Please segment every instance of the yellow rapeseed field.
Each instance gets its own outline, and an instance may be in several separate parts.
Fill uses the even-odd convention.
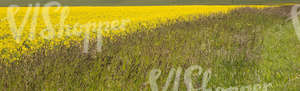
[[[194,6],[131,6],[109,7],[50,7],[49,12],[47,12],[47,7],[16,7],[12,8],[6,7],[1,7],[0,10],[0,60],[3,62],[13,62],[20,59],[21,56],[26,55],[30,55],[45,45],[50,45],[47,49],[52,49],[56,45],[63,45],[70,46],[70,41],[77,41],[78,43],[83,40],[83,38],[95,39],[100,34],[107,37],[110,37],[114,35],[120,35],[141,30],[150,30],[158,27],[162,25],[166,25],[173,24],[179,21],[191,21],[198,18],[200,15],[206,16],[217,13],[227,13],[234,9],[244,7],[253,7],[257,8],[272,7],[270,6],[249,5],[247,6],[230,5],[224,6],[216,6],[196,5]]]

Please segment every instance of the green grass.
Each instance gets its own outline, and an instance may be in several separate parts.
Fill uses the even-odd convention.
[[[272,83],[271,91],[299,91],[300,60],[299,53],[299,41],[294,33],[292,23],[285,21],[286,16],[282,16],[285,11],[281,11],[280,15],[273,12],[278,12],[278,9],[273,9],[259,10],[246,8],[237,10],[229,14],[218,14],[201,18],[191,22],[179,22],[173,25],[166,25],[150,31],[141,29],[139,32],[129,34],[125,36],[116,37],[114,41],[104,37],[103,51],[99,53],[95,53],[95,42],[91,45],[89,54],[82,54],[82,45],[73,45],[70,49],[63,46],[58,46],[53,50],[47,50],[47,45],[32,56],[25,56],[17,63],[13,63],[9,66],[2,64],[0,67],[0,88],[4,90],[51,90],[94,90],[117,91],[130,90],[128,91],[144,90],[148,91],[151,90],[149,84],[145,84],[149,78],[149,72],[153,69],[162,69],[162,74],[157,82],[161,90],[164,85],[171,68],[183,67],[183,73],[187,68],[193,65],[200,65],[204,70],[211,69],[212,73],[211,78],[208,84],[209,88],[251,85],[255,84]],[[201,87],[201,76],[196,76],[194,80],[195,87]],[[181,74],[180,86],[179,91],[185,91],[186,89],[183,78],[183,74]],[[285,9],[291,7],[281,7]]]

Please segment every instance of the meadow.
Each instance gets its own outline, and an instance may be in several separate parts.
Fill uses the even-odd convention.
[[[106,37],[120,36],[132,32],[154,29],[164,25],[171,25],[177,22],[192,21],[196,19],[200,16],[208,16],[212,14],[221,13],[225,14],[234,9],[245,7],[261,8],[268,7],[276,7],[276,5],[269,6],[259,5],[247,5],[217,6],[219,5],[211,6],[205,5],[195,6],[133,6],[111,7],[59,7],[44,8],[36,7],[26,7],[10,8],[4,7],[0,8],[1,12],[0,11],[2,21],[0,26],[2,26],[1,30],[3,31],[0,35],[2,39],[0,49],[2,51],[0,54],[2,62],[12,62],[20,59],[24,55],[30,55],[42,47],[46,44],[52,44],[47,48],[51,50],[53,46],[60,45],[70,46],[70,42],[74,41],[79,42],[86,38],[85,34],[89,33],[90,40],[99,37],[98,33]],[[84,28],[90,25],[89,29]],[[102,23],[101,27],[98,26]],[[46,11],[48,12],[41,12]]]
[[[151,87],[149,83],[149,74],[152,69],[161,69],[161,75],[157,81],[160,91],[167,81],[169,73],[174,68],[181,68],[185,70],[193,65],[199,65],[205,70],[210,69],[211,73],[207,88],[213,88],[214,91],[219,87],[225,88],[247,86],[257,84],[271,84],[268,91],[299,91],[300,76],[299,45],[299,41],[294,31],[292,21],[286,21],[289,17],[290,10],[292,6],[279,6],[253,5],[241,6],[237,5],[227,6],[206,6],[196,5],[194,6],[134,6],[112,7],[70,7],[69,11],[62,11],[48,14],[51,20],[43,20],[42,12],[36,19],[27,18],[29,21],[24,26],[19,42],[16,41],[15,31],[10,31],[12,20],[5,15],[15,15],[16,25],[22,25],[22,20],[25,19],[28,7],[21,7],[17,13],[6,14],[7,7],[0,7],[1,22],[0,25],[1,34],[0,47],[1,52],[0,79],[0,89],[7,90],[43,90],[47,91],[58,90],[72,90],[129,91],[152,91]],[[105,22],[121,21],[128,20],[124,28],[120,28],[109,30],[101,29],[101,51],[97,51],[98,38],[96,28],[88,29],[76,29],[75,25],[81,25]],[[53,24],[53,33],[54,37],[43,38],[40,33],[43,29],[47,29],[48,23]],[[196,88],[202,87],[204,75],[193,76],[193,86]],[[83,53],[85,41],[85,31],[91,32],[88,41],[89,52]],[[187,89],[184,79],[180,79],[179,87],[179,91],[184,91]],[[65,12],[70,12],[67,18],[62,18],[58,15],[64,16]],[[36,37],[32,38],[32,30],[35,30],[33,34]],[[50,8],[50,11],[54,11],[55,7]],[[172,85],[169,86],[168,90],[172,90]],[[34,13],[27,17],[34,17]],[[62,34],[66,34],[59,37],[62,29]],[[259,89],[252,89],[249,91],[255,91]],[[61,25],[70,25],[67,27],[59,25]]]

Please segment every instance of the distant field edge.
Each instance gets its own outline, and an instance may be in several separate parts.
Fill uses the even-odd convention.
[[[148,1],[142,1],[144,0],[138,1],[119,1],[113,0],[111,1],[56,1],[58,2],[65,6],[153,6],[172,5],[267,5],[282,4],[291,3],[296,4],[300,4],[300,0],[298,1],[238,1],[238,2],[233,0],[229,1],[230,0],[218,1],[184,1],[186,0],[180,1],[165,1],[161,2],[157,1],[158,2]],[[0,7],[7,7],[11,5],[28,6],[29,4],[33,4],[39,3],[42,5],[51,1],[11,1],[6,1],[0,0]]]

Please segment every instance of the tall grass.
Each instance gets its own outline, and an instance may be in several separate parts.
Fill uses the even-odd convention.
[[[90,45],[90,52],[87,54],[83,54],[81,45],[75,44],[69,48],[62,46],[58,46],[53,50],[41,49],[33,55],[28,55],[23,57],[21,63],[12,63],[8,66],[3,64],[0,67],[0,88],[4,90],[91,90],[122,91],[151,90],[149,84],[144,84],[148,81],[149,73],[152,69],[157,68],[163,70],[158,82],[160,89],[164,84],[171,68],[181,67],[185,69],[192,65],[199,65],[205,69],[212,69],[212,76],[208,84],[209,88],[237,86],[241,86],[255,84],[272,83],[271,91],[280,91],[284,90],[295,91],[299,90],[299,79],[296,78],[299,76],[299,56],[297,37],[292,31],[292,27],[290,22],[283,23],[286,17],[272,13],[277,9],[265,10],[261,10],[246,8],[233,11],[229,14],[224,15],[220,14],[204,17],[192,22],[179,22],[175,24],[161,27],[153,30],[143,30],[124,36],[116,37],[113,41],[108,38],[104,38],[102,52],[98,53],[95,50],[95,42]],[[201,87],[201,76],[195,79],[195,87]],[[181,76],[180,91],[187,90],[183,82],[183,78]]]

